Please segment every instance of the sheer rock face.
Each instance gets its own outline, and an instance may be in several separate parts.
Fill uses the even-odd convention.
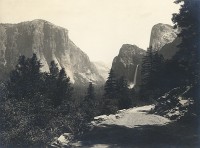
[[[162,54],[165,59],[171,59],[176,53],[180,49],[177,47],[181,42],[181,38],[176,35],[180,32],[180,28],[176,29],[173,29],[173,27],[169,25],[165,24],[163,24],[159,23],[159,24],[154,25],[151,32],[150,42],[150,46],[154,51],[158,51],[161,55]]]
[[[158,51],[165,45],[170,43],[174,41],[177,36],[176,30],[174,30],[172,26],[166,24],[162,24],[160,23],[155,25],[154,25],[151,32],[150,43],[150,45],[149,45],[154,51]]]
[[[31,57],[34,52],[40,60],[43,66],[41,70],[44,71],[49,71],[49,63],[53,60],[58,64],[59,68],[64,67],[67,74],[70,78],[72,83],[80,84],[84,84],[87,82],[91,81],[94,83],[103,83],[104,81],[98,72],[94,64],[90,62],[88,56],[82,51],[69,39],[68,34],[68,30],[61,27],[56,26],[46,21],[42,20],[35,20],[28,22],[24,22],[17,24],[0,24],[0,65],[5,67],[10,70],[14,68],[20,55],[24,55],[27,57]]]
[[[135,45],[125,44],[121,47],[119,54],[115,57],[112,64],[112,68],[114,71],[117,77],[119,77],[124,76],[128,83],[129,84],[133,83],[134,79],[134,77],[137,65],[139,65],[139,69],[138,73],[139,73],[137,77],[137,81],[139,84],[140,78],[140,76],[142,59],[145,54],[145,50],[141,49]]]

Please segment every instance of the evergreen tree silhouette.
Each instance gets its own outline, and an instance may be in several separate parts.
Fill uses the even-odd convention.
[[[86,115],[86,117],[85,117],[87,121],[91,121],[95,115],[96,113],[96,102],[97,104],[95,94],[94,87],[92,83],[93,82],[89,82],[89,86],[88,86],[86,95],[83,102],[83,107],[84,107],[83,109]]]
[[[59,73],[59,69],[57,65],[54,61],[51,61],[50,65],[49,70],[50,71],[48,75],[47,73],[46,84],[47,93],[46,91],[47,97],[48,99],[50,104],[54,107],[56,107],[60,104],[58,103],[56,103],[58,91],[57,84]]]
[[[104,95],[109,98],[112,99],[114,99],[116,96],[115,97],[116,93],[116,77],[112,68],[109,73],[108,79],[107,80],[105,84],[104,91],[105,89],[105,94]]]
[[[25,56],[20,56],[17,64],[15,70],[11,71],[10,76],[10,80],[9,78],[8,85],[9,95],[11,95],[11,97],[14,97],[18,99],[29,98],[30,98],[36,94],[36,93],[41,91],[42,86],[41,85],[41,75],[40,69],[42,66],[39,60],[37,59],[36,54],[32,54],[34,55],[31,58],[27,58],[27,60]]]
[[[121,109],[126,109],[131,107],[132,106],[132,102],[130,97],[129,95],[129,91],[127,82],[123,76],[121,77],[117,80],[117,86],[116,91],[117,89],[117,94],[116,94],[119,101],[118,104],[118,108]]]
[[[179,69],[179,74],[176,78],[176,81],[178,81],[180,86],[181,85],[193,85],[199,83],[200,71],[199,67],[200,65],[200,60],[199,62],[200,56],[200,36],[199,25],[200,19],[198,14],[200,14],[200,1],[198,0],[176,0],[175,3],[179,3],[184,2],[181,6],[179,13],[173,15],[172,21],[174,22],[176,29],[177,27],[181,28],[181,32],[178,35],[182,40],[181,44],[177,47],[181,48],[173,58],[173,64],[176,64]]]
[[[116,79],[113,69],[111,69],[109,73],[108,79],[107,80],[105,84],[104,91],[105,89],[104,97],[103,101],[104,100],[102,112],[106,114],[108,114],[116,112],[118,108],[118,100],[117,96],[116,83]]]
[[[146,54],[143,59],[142,64],[142,73],[141,71],[142,77],[142,82],[141,91],[142,99],[146,99],[143,101],[148,101],[153,100],[160,96],[164,90],[162,89],[164,77],[163,76],[164,64],[164,60],[163,56],[158,53],[158,51],[153,51],[152,47],[151,47],[147,50]]]
[[[59,74],[57,82],[57,98],[55,100],[55,106],[61,105],[63,102],[66,106],[66,108],[67,106],[69,110],[69,107],[71,100],[73,88],[71,87],[70,78],[68,77],[67,76],[65,72],[65,70],[66,69],[62,68],[59,73]]]

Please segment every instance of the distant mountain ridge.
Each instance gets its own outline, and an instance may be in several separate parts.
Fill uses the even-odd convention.
[[[38,20],[29,21],[16,24],[0,24],[0,66],[5,67],[10,70],[14,68],[20,55],[24,55],[29,58],[34,52],[40,60],[43,66],[42,71],[49,71],[49,64],[53,59],[57,63],[59,67],[65,68],[67,74],[70,78],[72,83],[78,84],[82,84],[84,85],[90,81],[96,84],[100,83],[104,83],[104,80],[93,63],[90,61],[88,56],[70,40],[67,29],[57,26],[47,21],[38,19]]]

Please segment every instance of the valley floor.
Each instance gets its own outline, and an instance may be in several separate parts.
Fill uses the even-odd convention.
[[[122,110],[118,112],[118,114],[108,116],[104,115],[97,117],[95,117],[95,121],[92,122],[94,126],[92,130],[81,137],[72,145],[77,145],[73,147],[82,147],[89,148],[87,147],[100,148],[118,148],[149,147],[157,148],[179,147],[189,147],[187,148],[199,147],[198,131],[195,127],[186,125],[181,125],[175,122],[171,122],[167,119],[163,117],[146,113],[154,106],[142,106],[144,107],[139,107],[126,110]]]

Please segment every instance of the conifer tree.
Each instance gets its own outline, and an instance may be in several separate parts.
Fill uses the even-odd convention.
[[[132,106],[132,102],[130,97],[129,95],[129,91],[127,82],[123,76],[121,77],[117,80],[117,86],[116,91],[117,89],[117,93],[116,95],[119,101],[118,102],[118,108],[121,109],[126,109]]]
[[[175,3],[179,3],[184,2],[181,6],[180,11],[179,13],[173,15],[172,21],[174,22],[175,26],[181,28],[181,32],[178,35],[182,40],[181,44],[178,46],[180,49],[174,57],[173,60],[173,64],[177,64],[177,66],[181,72],[179,76],[176,77],[177,81],[179,81],[179,85],[183,85],[184,84],[189,85],[194,84],[192,85],[199,83],[199,75],[200,70],[199,69],[200,63],[199,58],[200,60],[200,40],[199,42],[200,34],[199,26],[200,18],[199,20],[200,8],[200,1],[198,0],[176,0]]]
[[[56,65],[55,61],[51,61],[49,71],[50,69],[50,74],[52,78],[58,78],[59,73],[59,69],[57,63]]]
[[[51,105],[55,108],[59,106],[63,103],[68,104],[71,100],[73,88],[71,87],[70,78],[66,76],[65,70],[63,67],[59,72],[59,69],[57,65],[53,60],[50,64],[50,69],[49,67],[50,72],[51,73],[47,74],[46,83],[47,94],[47,98],[48,98]]]
[[[174,80],[176,87],[185,86],[190,86],[191,88],[191,93],[187,97],[191,99],[193,99],[194,103],[189,107],[188,116],[189,117],[187,117],[191,123],[191,117],[195,117],[196,121],[199,121],[200,112],[199,109],[200,100],[199,100],[200,78],[200,31],[199,27],[200,19],[199,15],[200,13],[200,1],[198,0],[176,0],[175,3],[180,4],[178,3],[182,3],[180,8],[179,13],[173,14],[173,16],[172,20],[175,25],[175,29],[177,27],[181,29],[180,33],[178,35],[182,40],[181,44],[177,46],[181,49],[179,50],[173,58],[171,63],[169,64],[170,68],[169,70],[172,74],[172,72],[176,72],[176,75],[173,75],[172,82]]]
[[[54,61],[51,61],[50,65],[49,70],[50,71],[48,75],[47,73],[46,80],[46,95],[48,100],[47,104],[48,103],[53,106],[56,107],[57,107],[56,102],[55,104],[57,97],[58,90],[57,86],[57,82],[59,73],[59,69],[57,65]]]
[[[162,74],[163,72],[164,60],[163,56],[158,53],[158,51],[153,51],[152,47],[150,47],[147,51],[147,52],[143,59],[142,66],[142,88],[141,90],[142,98],[146,98],[153,99],[157,98],[161,93],[162,92],[161,88],[162,90],[163,80]]]
[[[111,99],[114,99],[116,94],[116,77],[112,68],[109,73],[109,74],[108,78],[105,84],[104,91],[105,89],[105,94],[103,94],[107,97]]]
[[[85,117],[87,121],[91,121],[95,115],[96,111],[96,102],[97,104],[94,90],[94,87],[92,83],[93,82],[90,82],[88,88],[87,87],[87,92],[83,102],[83,109],[86,115],[86,117]]]
[[[65,107],[69,107],[69,103],[71,102],[72,93],[73,89],[71,86],[70,80],[69,76],[68,78],[65,72],[65,70],[66,69],[62,68],[59,73],[58,79],[57,82],[57,97],[55,101],[55,105],[57,106],[62,104],[63,103],[67,106]]]
[[[105,84],[104,91],[105,91],[103,100],[103,104],[102,113],[105,114],[115,113],[117,111],[118,107],[118,99],[116,93],[117,95],[116,86],[116,79],[113,69],[111,69],[109,73],[108,79],[107,80]]]
[[[41,85],[41,74],[40,69],[42,66],[39,60],[37,59],[36,54],[32,54],[34,55],[30,58],[27,58],[26,60],[25,56],[20,56],[16,68],[11,72],[9,82],[8,80],[8,85],[9,95],[18,99],[26,98],[30,98],[36,94],[36,93],[41,91],[42,86]]]
[[[147,85],[149,85],[152,75],[153,63],[153,51],[151,46],[149,49],[148,47],[146,54],[143,58],[142,63],[142,85],[147,87]]]

